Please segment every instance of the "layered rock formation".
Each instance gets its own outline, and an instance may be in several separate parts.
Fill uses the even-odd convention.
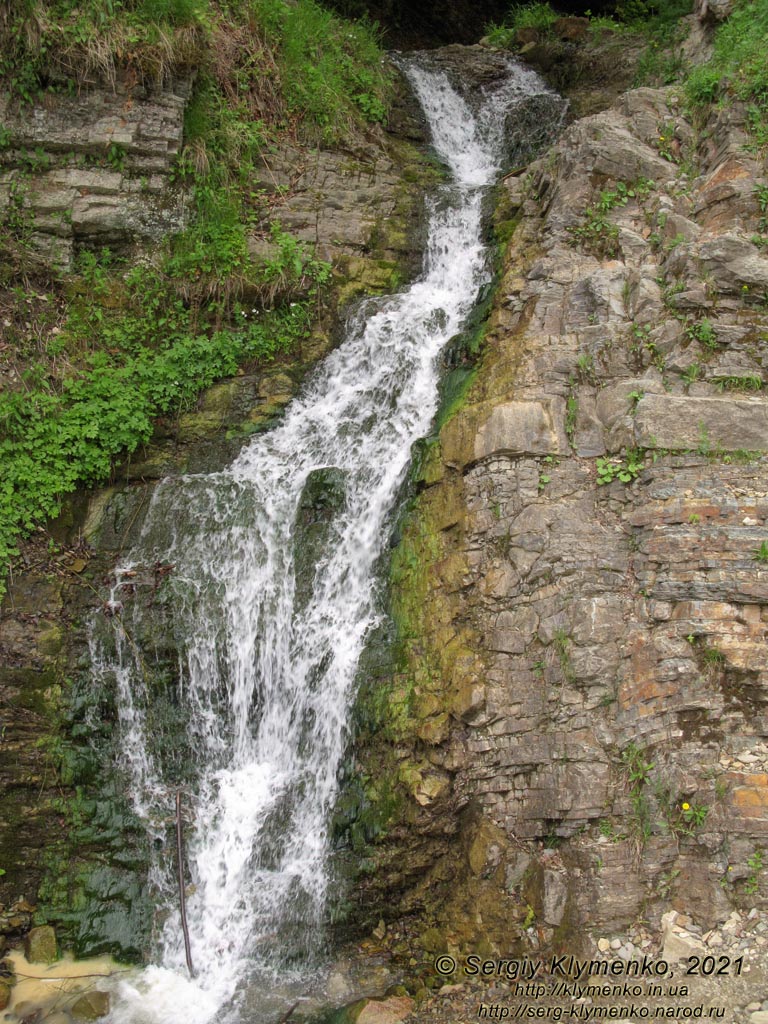
[[[117,89],[96,89],[75,97],[57,96],[31,109],[0,95],[0,120],[4,129],[4,142],[0,158],[0,208],[15,208],[17,217],[27,219],[33,247],[50,263],[67,271],[78,249],[108,247],[120,251],[136,243],[156,243],[171,230],[178,230],[185,221],[184,197],[180,189],[171,189],[172,168],[182,148],[183,116],[191,82],[183,80],[155,94],[145,95],[123,86]]]
[[[609,110],[574,123],[546,157],[505,182],[498,217],[502,235],[512,233],[479,371],[461,407],[444,426],[421,464],[419,493],[394,558],[394,606],[405,653],[390,693],[390,739],[360,753],[361,771],[375,780],[381,765],[411,796],[401,804],[375,860],[380,872],[363,884],[367,896],[398,893],[398,911],[425,913],[455,943],[488,939],[504,953],[625,926],[642,915],[657,923],[664,908],[682,905],[704,924],[724,921],[733,904],[765,902],[765,877],[756,867],[768,835],[768,647],[768,406],[763,395],[768,347],[768,258],[765,254],[766,167],[744,130],[744,112],[733,106],[694,129],[673,89],[627,92]]]

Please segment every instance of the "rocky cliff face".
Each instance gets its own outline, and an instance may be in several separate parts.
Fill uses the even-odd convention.
[[[707,125],[692,126],[674,89],[626,92],[609,110],[574,123],[547,156],[505,182],[497,216],[501,237],[511,234],[479,369],[469,393],[421,462],[419,492],[394,557],[394,608],[404,654],[389,695],[390,731],[360,755],[363,774],[387,776],[406,792],[375,860],[380,872],[362,886],[368,898],[397,895],[397,911],[425,913],[454,944],[488,938],[503,953],[568,939],[569,945],[643,917],[655,924],[668,906],[684,907],[706,926],[725,920],[734,905],[765,904],[765,878],[756,868],[768,836],[768,605],[768,406],[763,396],[768,355],[768,258],[765,254],[766,162],[751,149],[739,108],[714,114]]]

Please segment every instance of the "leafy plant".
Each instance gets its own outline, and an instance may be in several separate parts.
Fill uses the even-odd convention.
[[[618,254],[618,227],[608,219],[608,214],[617,207],[626,206],[630,200],[635,199],[640,203],[646,199],[654,186],[653,181],[642,178],[632,183],[619,181],[614,188],[601,191],[595,204],[586,208],[582,224],[567,228],[572,238],[597,255],[612,257]]]
[[[717,349],[717,342],[714,327],[709,319],[706,318],[700,321],[690,324],[686,329],[686,334],[690,339],[698,342],[711,351]]]
[[[583,380],[588,381],[593,379],[595,370],[594,359],[589,353],[582,353],[577,357],[576,364],[579,375]]]
[[[609,484],[617,479],[623,483],[630,483],[636,479],[644,467],[642,453],[633,450],[628,452],[624,459],[603,457],[597,459],[596,465],[597,469],[597,483],[601,486]]]
[[[701,828],[705,822],[709,812],[709,808],[702,805],[691,805],[686,802],[681,802],[681,815],[684,821],[694,829]]]
[[[747,865],[749,872],[744,887],[745,894],[750,895],[755,895],[759,889],[759,878],[763,868],[763,851],[759,849],[753,852],[747,860]]]
[[[579,406],[577,397],[571,391],[566,399],[565,432],[569,442],[573,448],[574,442]]]
[[[626,838],[625,834],[616,830],[614,822],[608,818],[599,820],[598,827],[600,835],[616,844]]]
[[[768,541],[764,540],[757,549],[753,552],[753,560],[763,564],[768,564]]]
[[[688,385],[695,382],[702,374],[702,366],[698,362],[694,362],[686,369],[682,375],[685,382]]]
[[[621,761],[626,773],[627,779],[631,787],[635,788],[648,784],[650,773],[654,767],[654,763],[646,761],[644,752],[635,742],[630,742],[621,754]]]
[[[575,676],[570,655],[570,649],[571,639],[563,628],[559,628],[554,632],[553,642],[564,678],[568,682],[574,682]]]
[[[610,257],[616,256],[619,250],[618,241],[619,231],[618,226],[612,223],[605,214],[593,207],[586,207],[582,224],[569,227],[568,230],[574,240],[578,242],[587,250],[599,255]]]
[[[759,222],[758,229],[763,234],[768,232],[768,185],[764,184],[758,184],[753,188],[753,193],[757,201],[762,215]]]
[[[722,667],[725,663],[726,660],[724,655],[720,650],[715,647],[706,646],[703,650],[702,658],[705,665],[711,668],[715,668]]]
[[[703,805],[691,804],[686,801],[672,798],[668,787],[661,784],[657,787],[657,798],[661,806],[664,817],[664,825],[675,836],[685,836],[692,837],[705,823],[709,813],[709,807]]]
[[[300,0],[295,5],[276,0],[254,0],[253,7],[264,27],[266,37],[274,49],[288,111],[303,119],[308,128],[326,142],[342,139],[359,121],[380,122],[385,119],[391,91],[391,78],[381,58],[377,27],[365,19],[345,23],[313,0]]]
[[[498,47],[511,48],[517,44],[516,33],[522,29],[534,29],[541,35],[547,35],[558,16],[548,3],[538,2],[531,2],[521,5],[515,4],[511,9],[509,14],[502,23],[491,23],[486,27],[485,34],[491,44]]]
[[[123,172],[126,155],[126,148],[119,143],[111,142],[107,149],[106,158],[110,166],[115,170],[119,172]]]
[[[644,396],[644,391],[636,389],[630,392],[627,397],[631,404],[632,412],[636,411],[638,405]]]

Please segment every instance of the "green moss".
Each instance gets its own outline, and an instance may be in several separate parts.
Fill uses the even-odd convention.
[[[108,953],[123,961],[138,961],[147,945],[152,925],[152,908],[146,889],[148,858],[144,828],[133,813],[122,781],[114,776],[116,698],[108,686],[99,687],[91,677],[83,677],[64,685],[55,714],[50,717],[51,732],[39,740],[58,778],[62,795],[53,800],[48,811],[66,824],[59,837],[51,836],[44,855],[44,874],[37,898],[36,922],[54,924],[63,945],[81,956]],[[155,711],[155,729],[162,712]]]

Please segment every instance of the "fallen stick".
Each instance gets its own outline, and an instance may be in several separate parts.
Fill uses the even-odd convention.
[[[287,1024],[294,1011],[295,1011],[299,1004],[299,1001],[296,1001],[279,1020],[276,1024]]]
[[[177,849],[179,891],[181,922],[184,940],[186,961],[191,979],[195,979],[195,973],[192,962],[190,942],[186,913],[186,902],[184,876],[183,838],[182,825],[181,800],[181,791],[177,789],[176,798],[176,827]]]

